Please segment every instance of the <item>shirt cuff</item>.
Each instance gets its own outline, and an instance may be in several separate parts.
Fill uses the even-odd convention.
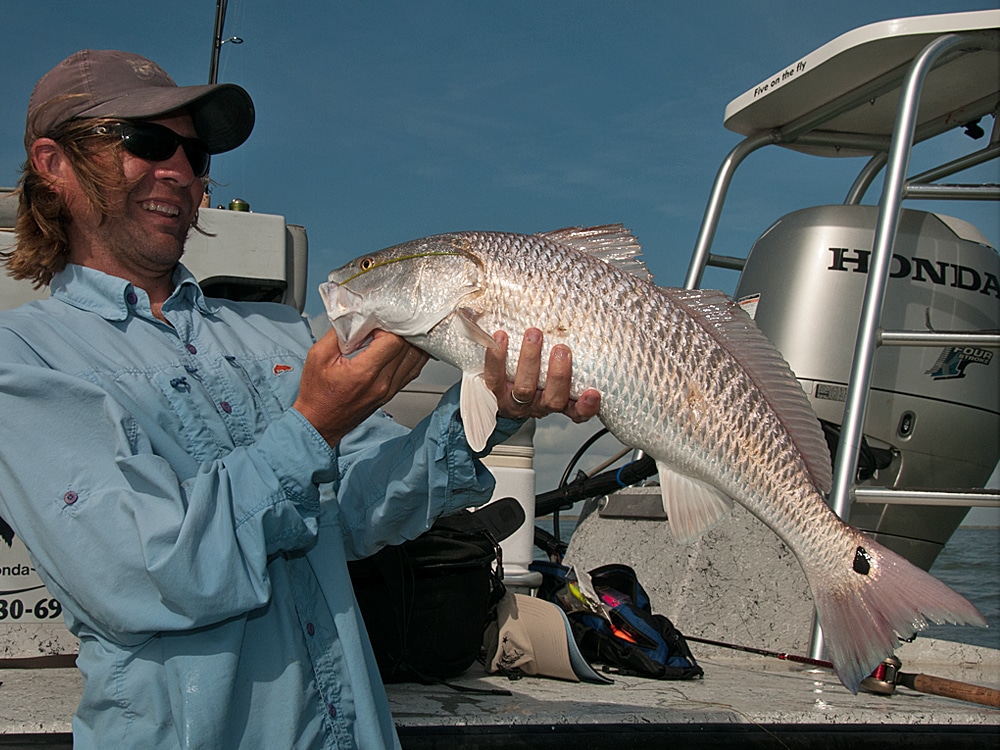
[[[339,475],[336,453],[301,413],[291,408],[268,426],[256,444],[257,450],[272,469],[283,487],[294,497],[300,498],[318,506],[318,494],[317,485],[336,480]]]

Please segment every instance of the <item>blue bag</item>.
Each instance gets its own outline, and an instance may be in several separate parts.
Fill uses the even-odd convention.
[[[697,663],[682,635],[667,617],[652,613],[649,598],[631,567],[621,564],[604,565],[589,571],[591,582],[609,617],[582,610],[575,605],[567,591],[573,578],[572,569],[561,564],[535,560],[529,567],[544,577],[537,596],[555,603],[566,611],[581,652],[589,661],[603,664],[606,672],[660,679],[690,679],[703,676],[703,670]]]

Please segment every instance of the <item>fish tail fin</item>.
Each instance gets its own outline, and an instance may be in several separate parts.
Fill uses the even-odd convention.
[[[806,571],[823,631],[827,656],[833,663],[839,679],[853,693],[857,693],[862,680],[871,674],[881,661],[892,654],[903,639],[908,639],[928,625],[928,620],[938,624],[946,622],[987,627],[986,619],[970,602],[943,583],[897,554],[868,538],[860,536],[853,560],[837,560],[833,586],[827,570]]]

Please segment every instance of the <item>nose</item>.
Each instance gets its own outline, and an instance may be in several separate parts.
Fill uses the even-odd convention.
[[[178,145],[174,152],[169,158],[154,163],[154,172],[157,177],[174,181],[186,188],[199,178],[196,175],[189,159],[182,146]]]

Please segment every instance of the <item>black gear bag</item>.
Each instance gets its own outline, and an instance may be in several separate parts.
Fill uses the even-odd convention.
[[[500,541],[523,524],[525,514],[516,500],[504,497],[474,512],[464,511],[441,518],[422,536],[399,545],[386,547],[367,559],[348,562],[351,578],[384,683],[411,681],[427,683],[458,677],[480,656],[485,628],[504,592]]]

